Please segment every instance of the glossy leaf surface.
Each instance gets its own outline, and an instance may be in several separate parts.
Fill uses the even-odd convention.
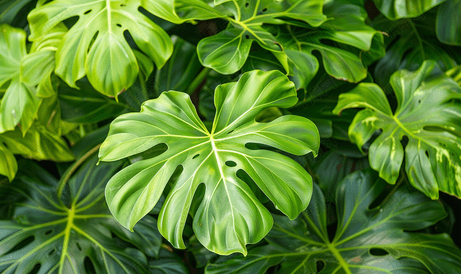
[[[315,184],[313,198],[310,206],[293,222],[282,216],[275,216],[274,228],[266,238],[269,244],[252,249],[246,257],[238,257],[219,264],[209,264],[206,269],[206,273],[264,273],[271,266],[280,265],[276,273],[425,273],[429,270],[432,274],[453,273],[461,270],[461,252],[454,244],[447,234],[432,235],[414,232],[409,232],[430,226],[446,216],[442,205],[407,187],[400,188],[386,201],[374,209],[369,207],[387,185],[371,170],[356,172],[346,177],[338,186],[335,197],[338,220],[336,232],[330,241],[327,229],[327,217],[325,199],[319,187]]]
[[[376,130],[381,128],[382,132],[369,148],[369,156],[370,166],[379,172],[380,177],[393,185],[396,181],[405,158],[405,170],[411,184],[433,199],[437,199],[439,190],[461,197],[461,139],[458,134],[461,130],[461,107],[458,100],[461,99],[461,89],[459,85],[440,70],[434,61],[426,61],[417,72],[403,70],[396,72],[391,78],[391,83],[397,99],[397,109],[393,112],[387,99],[381,88],[375,84],[363,83],[351,91],[340,96],[338,104],[333,112],[338,114],[343,110],[349,108],[366,108],[357,114],[349,128],[349,137],[360,149],[371,137]],[[401,142],[404,135],[408,138],[408,143],[404,148]]]
[[[435,24],[433,19],[427,15],[412,19],[403,19],[396,21],[391,21],[382,16],[376,18],[373,22],[373,27],[390,35],[385,37],[386,49],[386,55],[378,61],[374,69],[374,73],[375,81],[385,89],[386,93],[392,92],[389,84],[390,76],[396,71],[400,69],[417,70],[425,60],[432,60],[436,61],[440,68],[444,71],[448,70],[461,63],[461,51],[447,46],[441,43],[436,37]]]
[[[216,1],[217,6],[213,8],[204,1],[200,0],[180,0],[175,2],[175,9],[179,16],[185,19],[193,19],[204,20],[214,18],[222,18],[228,20],[230,24],[227,29],[215,35],[202,39],[198,45],[198,55],[203,65],[224,74],[231,74],[239,70],[244,64],[248,57],[251,46],[254,40],[263,48],[273,53],[285,68],[289,70],[283,50],[273,35],[261,26],[265,24],[284,24],[283,18],[289,18],[303,21],[312,26],[316,27],[323,23],[326,18],[322,13],[322,1],[291,0],[277,1],[268,0],[252,1]]]
[[[461,0],[448,0],[440,6],[437,13],[436,24],[437,37],[441,42],[452,45],[461,46],[461,19],[459,15],[461,12]]]
[[[39,104],[39,99],[35,94],[34,88],[26,85],[21,79],[20,74],[20,65],[22,58],[27,55],[25,42],[26,38],[26,34],[23,30],[11,27],[3,23],[0,27],[0,87],[9,82],[5,93],[1,101],[0,110],[0,133],[14,129],[19,122],[24,133],[25,133],[32,123],[35,117]]]
[[[377,36],[378,41],[383,44],[383,35],[364,23],[367,16],[363,9],[357,6],[344,4],[333,3],[325,7],[324,13],[328,16],[329,20],[324,23],[317,29],[309,32],[305,27],[296,27],[292,26],[282,27],[276,39],[281,43],[290,61],[297,66],[302,68],[300,73],[305,75],[302,78],[301,87],[305,87],[316,73],[319,67],[318,60],[312,53],[318,51],[322,57],[323,65],[327,73],[332,76],[341,80],[352,82],[357,82],[364,79],[367,75],[367,70],[360,56],[364,53],[356,54],[347,49],[343,49],[339,46],[332,46],[331,43],[324,43],[328,40],[357,48],[362,52],[369,52],[372,48],[373,37]],[[383,49],[377,56],[384,56]]]
[[[446,1],[447,0],[420,0],[416,1],[410,0],[373,0],[380,11],[383,14],[388,18],[392,20],[403,18],[409,18],[416,17],[422,14],[432,8]]]
[[[46,4],[33,10],[28,16],[31,26],[31,39],[36,40],[42,37],[57,24],[77,15],[78,20],[65,35],[56,52],[56,74],[63,78],[69,86],[76,87],[75,82],[86,75],[95,89],[108,96],[115,96],[127,89],[135,82],[139,72],[140,63],[124,36],[125,31],[129,32],[134,41],[141,51],[155,62],[157,66],[161,67],[171,55],[173,48],[170,38],[164,30],[150,20],[138,10],[141,4],[141,0],[131,1],[106,1],[88,0],[76,2],[69,0],[58,0]]]
[[[163,93],[158,99],[148,101],[144,104],[140,113],[125,114],[115,119],[111,126],[109,134],[98,153],[102,161],[114,161],[145,151],[159,144],[166,143],[168,150],[156,157],[136,162],[121,171],[111,178],[106,189],[106,198],[112,213],[122,225],[130,229],[154,207],[175,170],[181,165],[181,172],[171,188],[160,213],[158,227],[163,236],[178,248],[185,248],[182,233],[196,189],[203,183],[205,188],[203,197],[194,216],[193,227],[198,240],[208,249],[219,254],[229,254],[235,252],[246,254],[246,244],[259,242],[272,227],[272,216],[256,197],[250,187],[236,174],[238,170],[244,170],[280,211],[293,219],[308,206],[312,189],[312,180],[309,174],[291,158],[268,150],[250,149],[245,146],[249,143],[261,143],[299,156],[311,152],[316,153],[319,146],[318,128],[308,119],[291,115],[283,116],[268,123],[255,122],[255,116],[268,107],[290,107],[297,101],[294,85],[286,76],[279,72],[252,71],[243,75],[238,82],[220,85],[215,89],[216,116],[210,133],[199,118],[187,94],[172,91]]]
[[[148,264],[146,255],[153,256],[158,255],[161,242],[160,234],[152,226],[156,223],[154,218],[146,217],[135,227],[135,232],[131,233],[120,225],[110,214],[105,203],[103,193],[106,181],[119,169],[121,162],[96,166],[96,158],[92,157],[83,164],[71,178],[65,176],[59,181],[39,166],[29,161],[21,161],[22,168],[16,180],[9,186],[0,186],[0,191],[10,193],[6,202],[14,206],[13,219],[0,221],[0,273],[28,273],[34,269],[42,273],[92,273],[91,268],[96,273],[146,273]],[[166,271],[167,267],[159,264],[160,268]],[[170,262],[172,267],[180,262]]]

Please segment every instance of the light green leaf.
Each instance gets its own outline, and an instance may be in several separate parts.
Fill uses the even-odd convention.
[[[417,17],[434,7],[446,1],[447,0],[416,0],[418,1],[410,0],[373,0],[377,7],[380,11],[384,15],[391,20],[394,20],[402,18],[408,18]]]
[[[0,174],[5,176],[9,178],[10,183],[14,178],[18,169],[17,162],[12,152],[7,148],[0,142]]]
[[[51,78],[55,68],[55,56],[57,48],[63,37],[69,29],[62,23],[57,25],[48,33],[39,40],[34,42],[31,47],[30,53],[22,58],[20,67],[21,79],[28,86],[38,86],[36,92],[37,96],[44,98],[52,96],[56,94],[53,83]]]
[[[441,5],[438,9],[436,21],[436,26],[437,38],[442,42],[446,44],[457,46],[461,46],[461,17],[458,15],[461,14],[461,0],[448,0]]]
[[[340,96],[338,104],[333,112],[338,114],[343,110],[349,108],[366,108],[358,113],[349,128],[349,137],[360,149],[368,141],[376,130],[381,128],[382,132],[369,148],[369,156],[370,166],[379,172],[380,177],[392,184],[396,182],[405,155],[405,169],[410,182],[415,187],[433,199],[437,199],[439,190],[461,197],[461,138],[459,134],[461,130],[461,107],[458,101],[452,99],[461,99],[461,89],[459,85],[440,70],[434,61],[426,61],[416,73],[402,70],[392,75],[390,83],[394,90],[398,105],[394,114],[384,93],[376,84],[366,83],[361,84],[351,91]],[[400,142],[405,135],[408,139],[408,143],[405,148]]]
[[[50,160],[60,162],[65,162],[74,160],[74,156],[70,151],[65,140],[38,123],[34,123],[25,135],[23,136],[19,129],[12,131],[6,132],[0,135],[0,142],[5,143],[13,154],[19,154],[25,157],[40,160]]]
[[[69,86],[77,88],[75,82],[86,75],[95,89],[108,96],[115,96],[127,89],[135,82],[139,72],[139,65],[135,55],[124,36],[124,32],[128,31],[139,49],[153,60],[158,67],[162,66],[171,55],[173,48],[171,41],[167,33],[138,11],[142,0],[128,1],[124,0],[118,1],[108,1],[88,0],[77,2],[69,0],[58,0],[46,4],[33,10],[28,17],[31,28],[31,34],[30,39],[34,41],[40,39],[59,23],[74,16],[78,16],[78,20],[64,36],[56,52],[56,74],[63,78]]]
[[[199,58],[203,65],[213,69],[222,74],[231,74],[241,69],[247,59],[251,46],[254,40],[263,48],[273,53],[286,70],[290,71],[286,57],[277,41],[271,33],[262,27],[263,24],[284,24],[284,18],[300,20],[312,26],[316,27],[323,23],[326,18],[322,13],[322,1],[291,0],[277,1],[268,0],[248,1],[241,0],[235,1],[222,1],[216,2],[217,6],[212,8],[203,0],[180,0],[175,2],[176,11],[183,19],[191,19],[206,20],[212,18],[222,18],[230,22],[227,29],[213,36],[202,39],[199,43],[197,49]]]
[[[275,273],[285,274],[304,273],[352,273],[363,274],[374,273],[378,274],[403,273],[429,273],[439,274],[461,272],[461,252],[453,242],[448,234],[433,235],[408,231],[420,230],[434,224],[446,216],[443,206],[438,201],[431,201],[421,194],[407,186],[399,188],[388,200],[374,208],[369,208],[386,187],[386,183],[378,178],[376,174],[370,170],[356,172],[346,177],[338,186],[335,197],[338,222],[334,238],[330,240],[327,228],[327,219],[330,219],[322,192],[318,186],[314,185],[313,199],[308,209],[293,222],[282,216],[274,216],[274,227],[266,238],[269,244],[252,249],[246,257],[239,256],[221,263],[214,263],[207,266],[205,273],[210,274],[227,273],[265,273],[269,267],[278,265]]]
[[[139,161],[127,167],[111,178],[106,189],[106,198],[112,213],[121,224],[130,229],[154,207],[175,170],[181,165],[183,170],[172,185],[159,216],[158,227],[163,236],[177,248],[185,248],[182,233],[194,195],[200,184],[205,184],[204,196],[194,216],[193,228],[198,240],[208,249],[219,254],[229,254],[235,252],[246,254],[246,244],[259,242],[272,227],[272,219],[269,212],[261,203],[247,184],[235,174],[243,169],[279,210],[293,219],[306,208],[310,200],[312,179],[309,174],[291,158],[268,150],[255,150],[245,147],[249,143],[261,143],[299,156],[311,152],[316,153],[319,147],[319,138],[317,129],[313,123],[307,119],[291,115],[283,116],[268,123],[257,123],[254,117],[268,107],[290,107],[297,101],[294,85],[285,75],[277,71],[268,72],[254,71],[244,74],[237,83],[224,84],[217,87],[215,93],[216,116],[210,133],[200,119],[187,94],[173,91],[163,93],[158,99],[145,102],[140,113],[124,114],[113,121],[107,138],[101,147],[99,154],[101,161],[114,161],[145,151],[159,144],[166,144],[169,148],[157,157]]]
[[[26,38],[26,34],[23,30],[11,27],[3,23],[0,27],[0,65],[0,87],[9,82],[5,94],[1,100],[0,111],[0,133],[14,129],[19,122],[22,132],[26,133],[28,129],[31,125],[35,117],[39,104],[39,99],[35,94],[35,89],[22,82],[20,75],[20,63],[23,57],[26,56],[26,47],[25,42]]]
[[[97,157],[92,157],[80,167],[72,166],[61,180],[59,181],[36,164],[29,161],[21,161],[21,171],[15,181],[7,186],[0,186],[0,192],[9,194],[7,202],[14,206],[14,213],[11,220],[0,221],[0,273],[30,273],[33,269],[41,273],[76,273],[80,274],[91,273],[147,273],[148,263],[146,256],[158,256],[161,243],[161,235],[152,227],[157,223],[153,217],[147,216],[137,225],[132,233],[121,226],[110,214],[105,203],[103,193],[106,182],[120,167],[121,162],[96,166]],[[164,271],[181,263],[172,259],[169,266],[160,261],[158,267]],[[74,168],[78,168],[76,173],[72,174]],[[151,264],[156,265],[156,259]]]
[[[461,65],[459,65],[446,72],[446,74],[452,78],[454,80],[461,86]]]

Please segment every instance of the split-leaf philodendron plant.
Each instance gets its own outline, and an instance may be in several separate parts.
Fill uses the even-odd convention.
[[[0,273],[85,273],[438,273],[461,273],[460,205],[461,191],[461,19],[461,0],[401,1],[357,0],[0,0]]]

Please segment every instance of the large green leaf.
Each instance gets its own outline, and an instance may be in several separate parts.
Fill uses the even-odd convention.
[[[263,48],[273,53],[286,70],[290,70],[286,58],[281,47],[272,34],[261,26],[265,24],[284,24],[283,18],[289,18],[303,21],[312,26],[316,27],[323,23],[326,18],[322,13],[322,0],[309,1],[303,0],[291,0],[275,1],[269,0],[247,1],[243,0],[231,1],[215,1],[216,6],[212,8],[205,0],[177,0],[175,4],[175,9],[180,18],[204,20],[214,18],[222,18],[230,22],[227,29],[215,35],[202,39],[199,43],[197,49],[199,58],[203,65],[224,74],[231,74],[239,70],[244,64],[248,57],[251,46],[254,40]]]
[[[173,173],[181,165],[181,173],[171,188],[160,213],[158,225],[162,235],[178,248],[185,248],[182,233],[194,195],[201,183],[205,186],[204,195],[194,216],[193,229],[199,241],[208,249],[219,254],[229,254],[235,252],[246,254],[246,244],[259,242],[272,227],[272,219],[269,212],[256,197],[252,190],[236,173],[240,170],[245,171],[279,210],[293,219],[308,206],[312,189],[312,180],[309,174],[291,158],[268,150],[250,149],[245,146],[249,143],[261,143],[299,156],[311,152],[316,153],[319,146],[318,130],[313,123],[305,118],[287,115],[268,123],[255,122],[255,116],[268,107],[290,107],[297,101],[294,85],[285,75],[277,71],[267,72],[253,71],[244,74],[237,83],[229,83],[218,86],[215,93],[216,116],[210,133],[201,121],[187,94],[173,91],[163,93],[158,99],[145,102],[140,113],[124,114],[112,122],[109,134],[98,153],[102,161],[115,161],[147,150],[163,142],[169,148],[162,154],[153,158],[139,161],[124,169],[111,178],[106,189],[106,198],[112,213],[121,224],[130,229],[154,207]]]
[[[439,190],[461,197],[461,138],[459,134],[461,130],[461,105],[457,99],[461,99],[461,88],[455,81],[442,72],[434,61],[426,61],[416,73],[403,70],[396,72],[391,78],[391,83],[397,99],[397,109],[393,112],[383,91],[378,85],[374,84],[363,83],[351,91],[340,96],[338,104],[333,112],[338,114],[343,110],[349,108],[366,108],[357,114],[349,128],[349,137],[360,149],[371,137],[376,130],[381,128],[382,132],[369,148],[369,156],[370,166],[379,172],[380,176],[391,184],[396,183],[405,154],[405,169],[412,185],[433,199],[437,199]],[[408,139],[408,144],[404,147],[400,141],[405,135]]]
[[[379,197],[386,185],[374,172],[368,170],[355,172],[344,179],[337,189],[335,200],[338,219],[337,229],[332,240],[329,238],[325,200],[320,188],[315,185],[312,203],[294,222],[282,216],[275,216],[274,228],[266,238],[270,244],[255,248],[245,257],[238,257],[223,263],[209,264],[206,269],[206,273],[264,273],[270,266],[279,265],[277,273],[388,273],[427,273],[428,269],[433,274],[456,273],[461,272],[461,252],[447,234],[434,235],[408,232],[425,228],[444,218],[446,214],[441,204],[435,201],[431,201],[408,187],[399,188],[387,201],[374,208],[369,207]]]
[[[153,217],[147,216],[136,226],[133,233],[122,227],[110,214],[104,199],[104,188],[107,181],[120,167],[121,162],[96,166],[97,158],[92,156],[78,170],[74,175],[70,175],[77,166],[72,166],[60,181],[56,179],[41,167],[29,161],[21,162],[22,170],[15,181],[8,186],[0,186],[0,192],[8,194],[6,203],[15,204],[13,219],[0,221],[0,273],[29,273],[34,270],[41,273],[147,273],[148,263],[146,255],[157,256],[161,245],[161,236],[153,227],[156,222]],[[171,259],[169,267],[160,261],[157,266],[155,259],[151,264],[165,270],[181,263]]]
[[[376,45],[382,51],[377,51],[375,55],[380,56],[384,56],[383,38],[382,34],[364,23],[367,16],[364,10],[357,6],[345,4],[339,4],[335,2],[330,5],[326,6],[324,12],[328,17],[329,20],[324,23],[317,29],[309,31],[304,27],[299,27],[287,26],[280,29],[276,40],[281,43],[290,61],[297,67],[301,67],[301,76],[297,77],[302,79],[300,86],[305,87],[316,73],[319,67],[317,59],[312,53],[316,51],[320,53],[322,57],[324,67],[327,73],[333,77],[351,82],[357,82],[363,80],[367,75],[367,70],[361,59],[361,55],[365,52],[371,51],[375,35],[376,42],[382,46]],[[330,45],[327,40],[354,47],[361,50],[356,54],[347,49],[343,49],[337,46]],[[304,69],[302,66],[308,66]]]
[[[435,25],[433,18],[436,14],[428,13],[427,15],[412,19],[403,19],[396,21],[391,21],[382,16],[376,18],[373,22],[373,27],[388,34],[385,38],[386,48],[386,55],[378,61],[374,69],[374,78],[378,84],[385,88],[386,93],[390,92],[389,80],[391,75],[396,71],[400,69],[416,70],[426,60],[435,60],[443,71],[449,70],[461,62],[461,50],[443,44],[436,38]]]
[[[391,20],[394,20],[402,18],[410,18],[419,16],[430,9],[442,3],[447,0],[416,0],[418,1],[410,0],[373,0],[380,11],[384,15]]]
[[[461,12],[461,0],[448,0],[440,6],[437,13],[436,24],[437,37],[441,42],[452,45],[461,46],[461,19],[459,15]]]
[[[0,87],[8,83],[5,93],[1,101],[0,110],[0,133],[14,129],[18,123],[19,123],[24,134],[32,123],[35,117],[39,104],[39,99],[35,94],[35,89],[27,85],[21,80],[20,65],[22,58],[26,56],[26,34],[23,30],[11,27],[5,24],[0,24]]]
[[[56,73],[66,81],[69,86],[77,88],[75,82],[86,75],[97,91],[109,96],[116,96],[131,86],[135,81],[142,65],[124,37],[126,31],[130,34],[137,46],[143,53],[138,54],[145,58],[144,54],[150,57],[160,68],[172,54],[173,47],[170,38],[164,30],[155,24],[139,11],[141,0],[129,1],[125,0],[113,1],[86,0],[77,2],[70,0],[56,0],[48,3],[33,10],[28,17],[31,29],[30,39],[37,40],[44,36],[54,27],[61,22],[78,15],[78,20],[64,36],[56,52]]]

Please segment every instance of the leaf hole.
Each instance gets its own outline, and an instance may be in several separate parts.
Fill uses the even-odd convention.
[[[121,6],[122,7],[128,6],[127,5],[123,3],[119,5]]]
[[[233,130],[230,131],[226,134],[230,134],[235,131]]]
[[[197,157],[201,154],[197,154],[193,156],[192,159],[198,158]]]
[[[45,236],[46,234],[46,236],[51,234],[53,231],[53,229],[51,229],[47,230],[44,234]]]
[[[13,252],[21,249],[33,242],[35,238],[34,236],[31,236],[25,239],[20,242],[10,250],[10,254],[11,253]]]
[[[265,8],[261,11],[264,12],[268,11],[267,10],[267,8]]]
[[[371,248],[370,250],[370,254],[374,256],[385,256],[389,254],[386,250],[379,248]]]
[[[316,263],[317,272],[318,272],[322,271],[325,267],[325,265],[324,261],[320,260],[317,260]]]
[[[35,265],[33,269],[28,273],[31,274],[35,274],[39,273],[40,267],[41,269],[41,264],[39,263]]]
[[[56,251],[57,250],[53,249],[52,250],[48,252],[48,256],[51,257]]]
[[[405,148],[409,141],[409,139],[405,134],[400,141],[403,147]]]
[[[249,7],[249,3],[247,3],[249,2],[245,3],[245,8],[248,8]]]
[[[123,26],[120,24],[116,24],[117,27],[121,28]]]
[[[83,13],[85,15],[89,14],[92,10],[88,10]]]
[[[237,165],[236,162],[232,161],[226,161],[225,164],[230,167],[235,167]]]
[[[85,257],[84,264],[86,272],[87,273],[97,273],[96,271],[93,263],[89,257]]]
[[[249,35],[245,35],[245,38],[248,39],[250,38]]]
[[[429,156],[429,154],[427,150],[426,149],[425,153],[428,158]]]
[[[82,251],[82,249],[81,245],[77,242],[76,243],[77,249],[80,251]]]
[[[419,105],[421,103],[421,99],[419,99],[418,101]]]

